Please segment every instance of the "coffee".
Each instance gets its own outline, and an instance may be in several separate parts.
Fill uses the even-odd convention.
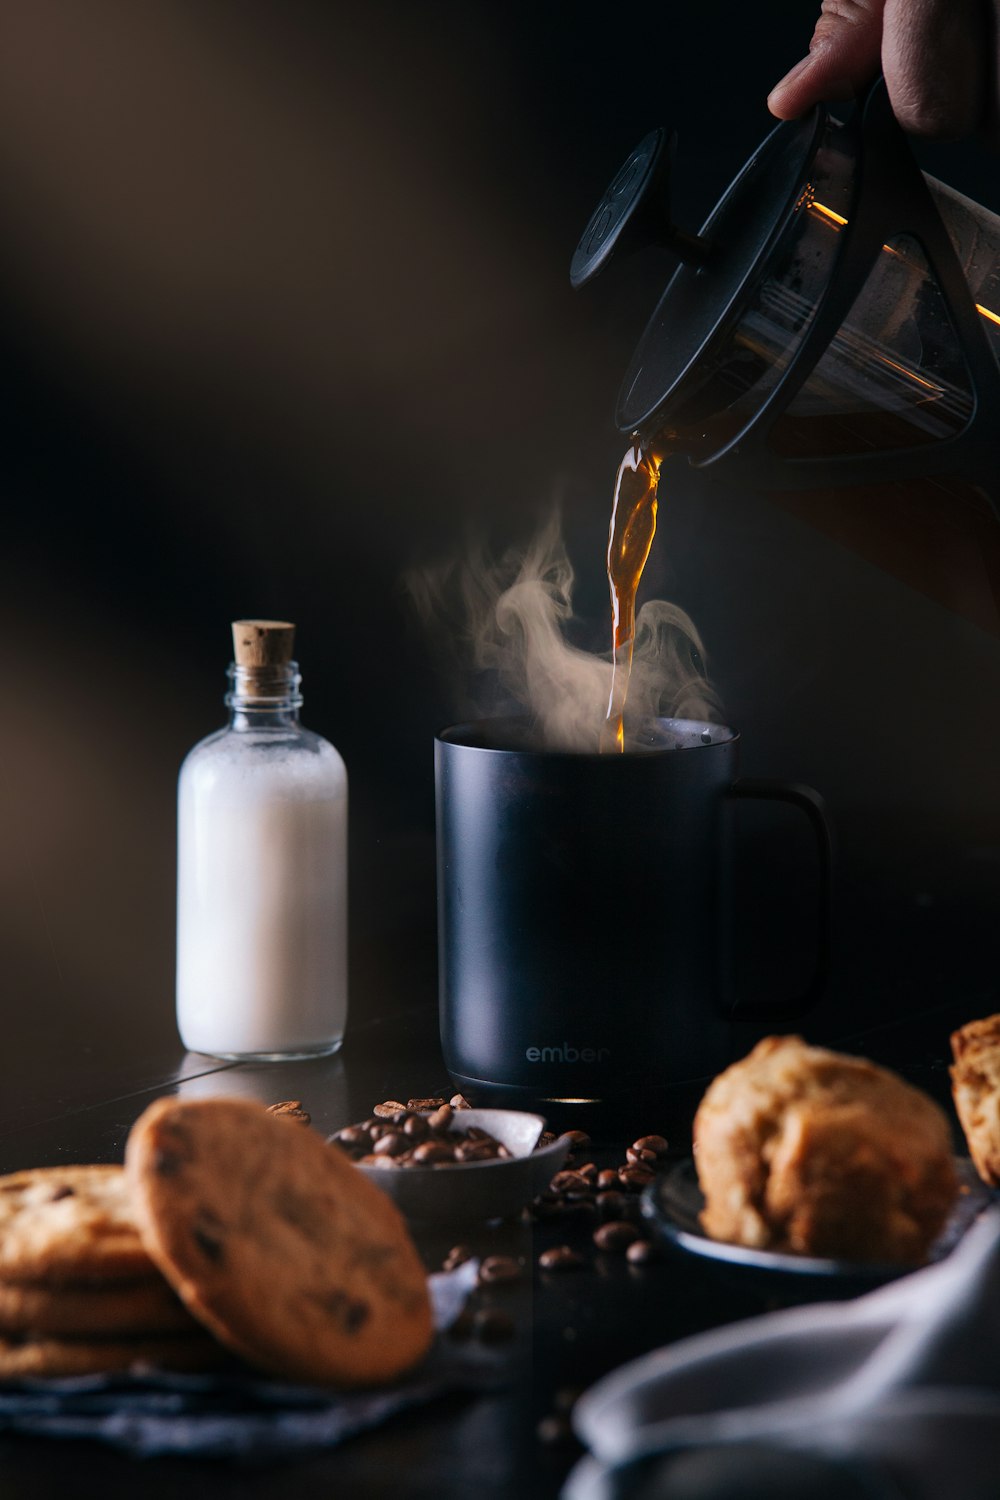
[[[624,752],[624,712],[634,647],[636,594],[656,530],[658,485],[661,464],[668,445],[658,441],[655,448],[632,445],[622,460],[617,476],[608,544],[607,569],[612,605],[612,680],[607,714],[600,745],[601,751]]]

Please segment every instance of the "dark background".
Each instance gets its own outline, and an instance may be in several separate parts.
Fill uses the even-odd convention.
[[[624,444],[612,424],[616,388],[649,308],[625,275],[574,296],[567,283],[568,257],[597,197],[627,151],[658,122],[680,129],[675,217],[695,226],[769,127],[766,90],[806,50],[815,3],[460,3],[156,0],[5,4],[0,65],[0,378],[3,382],[3,823],[0,900],[8,1045],[151,1046],[173,1036],[174,784],[183,753],[221,721],[231,618],[272,615],[296,620],[308,723],[342,750],[352,781],[352,929],[355,1015],[428,986],[434,967],[432,736],[456,711],[400,586],[405,569],[459,553],[471,524],[500,545],[527,538],[553,500],[560,502],[583,616],[604,631],[603,556],[613,477]],[[671,480],[644,593],[674,599],[695,617],[728,719],[745,733],[745,770],[809,781],[826,793],[839,831],[837,980],[830,1003],[876,1019],[962,989],[989,1007],[1000,866],[1000,643],[746,490],[722,489],[683,469]],[[1000,212],[996,159],[971,143],[920,150],[928,169]],[[769,829],[748,826],[744,878],[752,890],[782,892],[786,873]]]

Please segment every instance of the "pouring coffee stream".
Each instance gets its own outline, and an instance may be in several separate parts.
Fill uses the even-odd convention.
[[[608,547],[607,567],[612,607],[612,677],[608,708],[600,746],[601,751],[624,751],[624,714],[634,647],[636,593],[656,532],[659,476],[663,454],[642,447],[637,443],[628,450],[619,467],[615,490]]]

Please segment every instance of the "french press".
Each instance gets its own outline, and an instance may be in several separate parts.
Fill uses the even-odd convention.
[[[664,437],[697,468],[780,496],[798,494],[864,493],[863,527],[877,526],[880,504],[898,538],[906,500],[885,500],[878,487],[908,485],[917,505],[910,519],[928,512],[927,488],[958,499],[980,554],[993,548],[991,597],[1000,589],[1000,368],[1000,219],[920,171],[879,80],[845,122],[820,105],[804,119],[777,124],[735,179],[697,235],[670,222],[669,180],[674,141],[662,128],[645,137],[615,177],[587,225],[571,262],[571,284],[582,287],[620,250],[655,240],[680,258],[639,343],[621,386],[615,419],[622,433],[651,446]],[[1000,617],[993,596],[982,613],[991,614],[1000,633]]]

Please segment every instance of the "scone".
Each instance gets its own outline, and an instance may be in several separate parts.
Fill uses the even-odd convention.
[[[126,1171],[139,1230],[149,1253],[190,1311],[227,1347],[261,1369],[296,1380],[351,1387],[381,1383],[403,1374],[426,1354],[433,1331],[426,1273],[395,1204],[310,1127],[270,1114],[262,1105],[234,1098],[162,1099],[152,1104],[133,1126],[126,1147]]]
[[[980,1177],[988,1184],[1000,1187],[1000,1013],[967,1024],[951,1035],[954,1064],[950,1070],[954,1102],[973,1162]]]
[[[695,1164],[706,1203],[701,1224],[712,1238],[757,1248],[870,1262],[919,1263],[942,1227],[958,1190],[947,1116],[928,1096],[871,1062],[805,1044],[800,1037],[770,1037],[713,1081],[700,1104],[694,1123]]]

